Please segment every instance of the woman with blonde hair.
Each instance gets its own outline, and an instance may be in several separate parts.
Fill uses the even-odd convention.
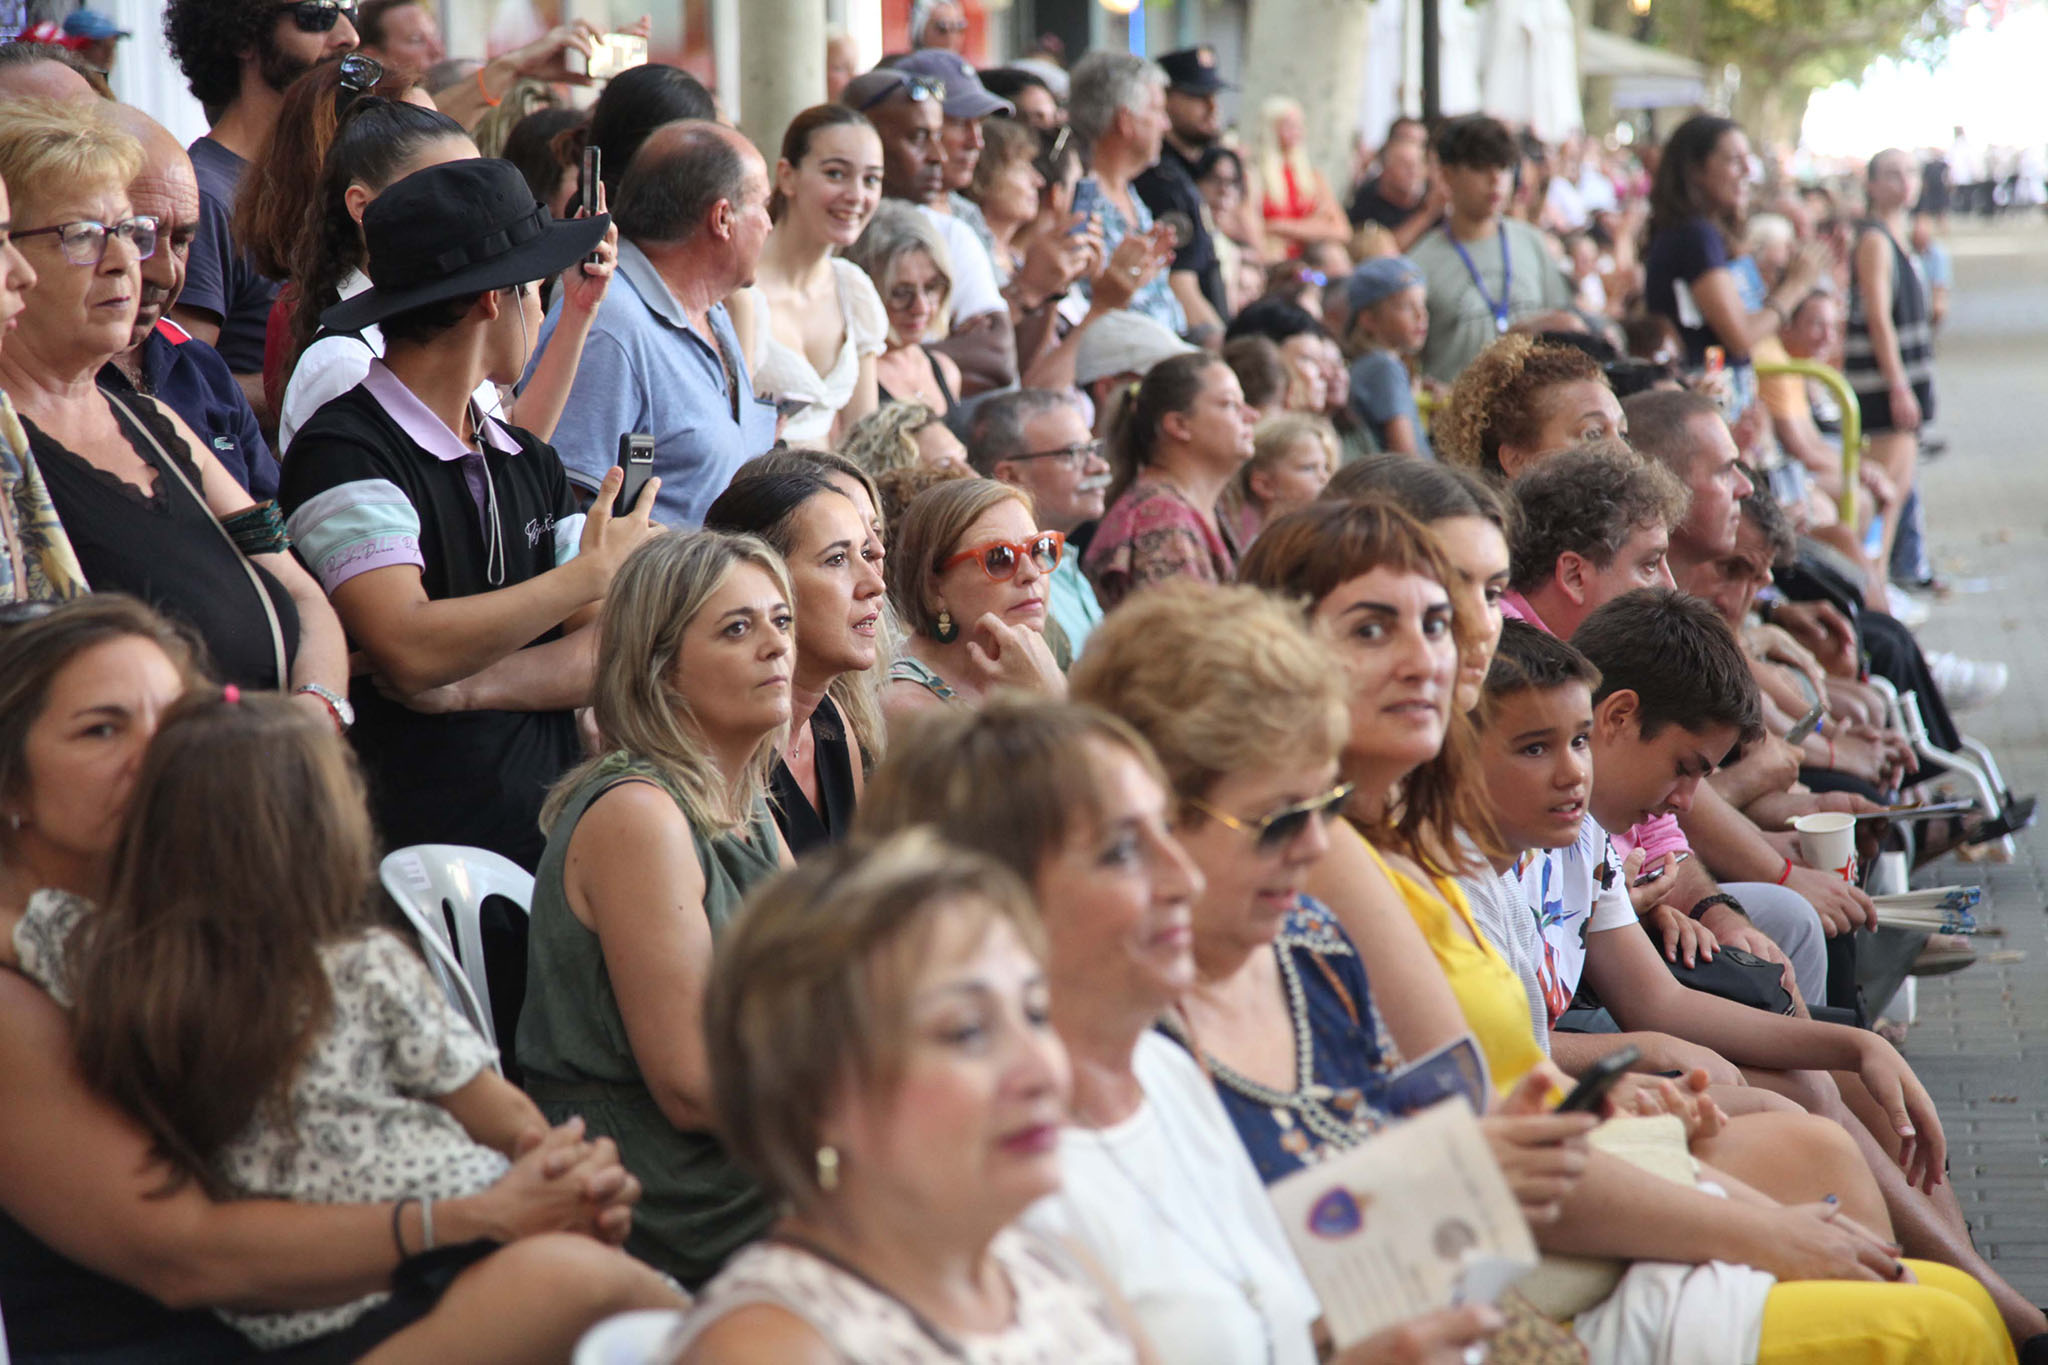
[[[1324,174],[1315,167],[1306,143],[1302,104],[1290,97],[1276,94],[1262,103],[1257,166],[1261,191],[1261,210],[1270,256],[1299,257],[1307,245],[1323,241],[1342,246],[1350,241],[1351,227]]]
[[[1432,425],[1432,439],[1440,459],[1505,483],[1543,456],[1589,440],[1625,437],[1626,422],[1619,402],[1599,362],[1580,348],[1512,332],[1489,345],[1459,374]]]
[[[919,207],[894,199],[882,201],[861,236],[845,251],[845,257],[866,272],[880,296],[887,318],[886,344],[874,364],[878,401],[909,400],[923,403],[942,416],[952,409],[962,388],[961,371],[953,359],[928,345],[946,336],[954,268],[943,239]]]
[[[944,422],[942,413],[919,401],[897,400],[885,402],[856,423],[837,446],[839,453],[877,480],[893,470],[924,466],[968,465],[965,448]]]
[[[1247,547],[1268,523],[1317,499],[1338,467],[1340,453],[1336,432],[1327,419],[1310,413],[1286,412],[1261,420],[1254,429],[1252,458],[1245,463],[1224,495],[1236,543]]]
[[[1043,934],[1028,889],[1001,863],[916,830],[829,849],[759,891],[719,953],[706,1010],[715,1096],[731,1148],[786,1210],[767,1237],[740,1253],[709,1287],[664,1356],[684,1365],[823,1360],[921,1365],[970,1360],[1125,1365],[1154,1361],[1115,1295],[1058,1242],[1017,1224],[1018,1214],[1060,1186],[1059,1137],[1071,1081],[1065,1052],[1046,1020]]]
[[[182,418],[150,397],[95,386],[105,363],[129,348],[143,259],[159,248],[157,220],[134,214],[126,189],[142,164],[141,146],[90,104],[21,100],[0,105],[0,174],[12,199],[11,239],[36,277],[0,357],[0,385],[12,402],[87,587],[131,592],[196,632],[222,676],[246,688],[287,690],[314,713],[342,719],[330,702],[348,690],[347,651],[340,624],[318,583],[291,554],[275,509],[257,506]]]
[[[792,591],[782,559],[757,538],[702,531],[654,538],[628,557],[606,598],[594,696],[595,719],[607,751],[563,778],[541,814],[548,838],[534,884],[525,1003],[517,1027],[517,1051],[528,1091],[549,1116],[581,1114],[594,1134],[611,1138],[646,1187],[628,1249],[695,1287],[771,1219],[762,1191],[733,1166],[715,1129],[700,1004],[718,940],[748,892],[789,860],[766,800],[769,771],[789,728],[794,661]]]
[[[1029,495],[1016,486],[986,479],[964,478],[945,482],[918,495],[906,511],[888,563],[889,594],[908,637],[891,668],[882,704],[893,728],[914,712],[958,702],[974,705],[998,689],[1009,688],[1053,696],[1064,696],[1065,682],[1044,637],[1048,578],[1066,551],[1062,534],[1039,529]]]

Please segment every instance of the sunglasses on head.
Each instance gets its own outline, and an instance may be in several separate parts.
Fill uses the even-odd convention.
[[[1355,788],[1355,784],[1343,783],[1327,792],[1302,802],[1284,807],[1252,820],[1241,819],[1199,799],[1190,799],[1188,804],[1233,830],[1256,835],[1257,848],[1262,852],[1276,852],[1293,842],[1306,828],[1311,820],[1319,816],[1327,822],[1338,817]]]
[[[921,102],[929,99],[944,100],[946,93],[946,86],[943,80],[904,73],[900,73],[897,81],[873,93],[857,107],[859,112],[864,112],[882,103],[901,89],[912,102]]]
[[[1050,573],[1057,567],[1063,555],[1064,535],[1055,531],[1042,531],[1026,542],[992,541],[959,551],[938,565],[941,573],[963,562],[976,561],[991,581],[1006,581],[1014,577],[1027,556],[1043,573]]]
[[[338,65],[338,83],[335,95],[335,113],[338,121],[358,97],[375,87],[384,78],[385,70],[380,61],[358,52],[352,52],[342,57]]]
[[[277,13],[290,13],[298,30],[307,33],[324,33],[332,31],[343,17],[348,19],[352,26],[357,22],[358,10],[354,3],[346,3],[342,0],[294,0],[294,2],[275,6]]]

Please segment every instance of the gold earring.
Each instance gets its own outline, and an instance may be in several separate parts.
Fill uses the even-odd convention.
[[[840,1159],[836,1148],[828,1144],[819,1147],[815,1155],[817,1184],[822,1191],[829,1193],[838,1188]]]
[[[957,638],[958,632],[949,611],[942,608],[938,614],[934,635],[938,643],[950,643]]]

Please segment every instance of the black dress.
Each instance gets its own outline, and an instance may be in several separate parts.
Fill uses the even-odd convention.
[[[810,722],[814,743],[814,768],[822,810],[813,806],[781,758],[776,759],[770,778],[770,808],[793,857],[843,839],[851,827],[857,803],[854,782],[855,745],[839,712],[829,697],[821,698]]]
[[[269,619],[239,552],[224,536],[211,510],[169,469],[140,427],[145,427],[194,487],[200,487],[200,471],[184,442],[151,403],[104,391],[123,434],[139,458],[156,471],[155,490],[146,494],[119,476],[96,467],[23,419],[55,508],[92,590],[134,595],[198,636],[221,680],[256,690],[279,689],[288,681],[279,675]],[[295,605],[281,584],[259,565],[250,565],[269,597],[283,637],[287,670],[298,646],[299,622]]]

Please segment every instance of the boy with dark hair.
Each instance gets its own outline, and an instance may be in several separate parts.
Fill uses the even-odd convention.
[[[1666,561],[1671,527],[1682,519],[1688,500],[1683,486],[1662,467],[1643,461],[1621,442],[1600,440],[1554,455],[1522,473],[1509,488],[1521,514],[1512,539],[1510,587],[1516,614],[1537,620],[1551,632],[1569,636],[1594,609],[1624,592],[1673,584]]]
[[[1868,1030],[1769,1013],[1684,987],[1667,968],[1631,913],[1628,888],[1642,864],[1614,860],[1603,832],[1653,809],[1682,805],[1718,756],[1754,727],[1756,696],[1733,636],[1709,609],[1674,592],[1637,592],[1602,607],[1579,632],[1594,648],[1584,654],[1527,626],[1509,625],[1503,632],[1477,713],[1482,771],[1504,855],[1488,861],[1495,876],[1464,879],[1483,926],[1505,912],[1541,922],[1543,965],[1557,980],[1532,982],[1532,997],[1567,998],[1583,978],[1645,1056],[1644,1070],[1744,1066],[1754,1084],[1783,1092],[1849,1132],[1877,1181],[1905,1252],[1960,1268],[1983,1281],[2016,1331],[2031,1330],[2025,1301],[1977,1254],[1942,1174],[1946,1140],[1932,1099],[1891,1045]],[[1557,1062],[1567,1072],[1613,1050],[1618,1040],[1558,1034],[1551,1036]],[[1895,1156],[1856,1115],[1873,1100]],[[1722,1091],[1714,1097],[1740,1107],[1758,1097]],[[1863,1092],[1851,1109],[1840,1086]]]
[[[1406,253],[1426,278],[1430,323],[1420,362],[1425,374],[1447,384],[1480,352],[1522,316],[1571,307],[1573,293],[1537,228],[1505,217],[1521,152],[1514,135],[1499,121],[1483,114],[1448,120],[1437,132],[1434,149],[1448,199],[1444,225],[1423,235]]]

